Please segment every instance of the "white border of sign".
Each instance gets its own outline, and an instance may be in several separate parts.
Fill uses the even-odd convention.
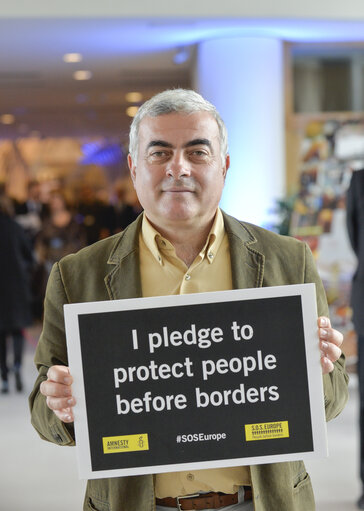
[[[93,302],[70,304],[64,306],[67,343],[70,371],[74,379],[73,392],[78,404],[74,407],[76,444],[80,479],[90,479],[202,469],[235,466],[261,464],[286,461],[303,460],[326,457],[328,453],[322,376],[318,335],[315,284],[305,284],[202,293]],[[83,370],[78,319],[78,315],[126,310],[137,310],[209,303],[260,299],[301,295],[307,368],[307,376],[309,391],[313,441],[313,452],[283,454],[234,459],[174,464],[96,471],[92,470],[87,418],[85,391],[83,381]]]

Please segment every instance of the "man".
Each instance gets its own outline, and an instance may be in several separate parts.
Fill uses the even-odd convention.
[[[347,194],[346,202],[347,206],[347,225],[350,241],[353,249],[357,257],[358,263],[356,271],[353,277],[352,285],[351,302],[353,310],[353,316],[354,326],[357,334],[358,358],[357,368],[359,380],[360,409],[359,413],[360,429],[360,477],[362,482],[363,490],[362,495],[358,502],[359,509],[364,509],[364,350],[364,316],[363,312],[364,304],[364,169],[353,172],[351,182]]]
[[[45,324],[36,355],[39,377],[30,398],[33,424],[44,439],[64,445],[74,443],[72,381],[67,365],[62,307],[64,303],[186,293],[312,282],[316,282],[319,314],[327,315],[325,295],[311,255],[306,246],[294,239],[279,236],[252,225],[242,223],[220,211],[218,207],[229,165],[226,129],[215,108],[194,91],[174,90],[161,93],[144,104],[131,125],[129,165],[135,189],[145,213],[121,233],[66,258],[54,267],[49,282],[45,305]],[[315,508],[310,481],[302,462],[294,462],[241,467],[95,480],[88,482],[84,509],[120,511],[167,511],[171,509],[208,509],[272,511],[310,511]],[[328,318],[322,317],[319,322],[325,390],[326,419],[331,419],[341,411],[347,398],[347,380],[340,348],[343,336],[331,327]]]

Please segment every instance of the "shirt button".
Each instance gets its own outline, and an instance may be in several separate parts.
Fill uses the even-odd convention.
[[[187,479],[190,481],[193,481],[194,479],[194,475],[190,473],[187,475]]]
[[[213,259],[214,255],[211,251],[210,253],[209,251],[208,256],[209,259]]]
[[[187,281],[191,279],[191,276],[188,274],[185,275],[185,280],[187,280]]]

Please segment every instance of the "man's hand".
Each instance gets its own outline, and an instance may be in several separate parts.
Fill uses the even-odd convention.
[[[321,356],[321,363],[323,375],[332,372],[334,368],[334,362],[340,358],[342,352],[340,348],[342,344],[343,340],[343,335],[338,331],[332,328],[329,318],[325,317],[319,317],[318,320],[319,333]]]
[[[74,419],[72,407],[76,404],[76,400],[72,395],[72,386],[73,379],[67,366],[56,365],[49,368],[47,375],[47,380],[42,382],[40,386],[40,391],[46,398],[47,405],[55,414],[59,419],[66,423],[70,423],[74,421]]]

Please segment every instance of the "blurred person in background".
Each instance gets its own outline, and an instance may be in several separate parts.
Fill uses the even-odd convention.
[[[48,206],[49,208],[49,216],[44,222],[41,230],[38,234],[35,243],[35,250],[38,263],[42,265],[43,273],[38,284],[41,289],[42,298],[44,297],[46,285],[50,271],[54,263],[59,261],[64,256],[77,251],[86,245],[86,234],[83,226],[77,223],[61,191],[55,190],[50,194]]]
[[[12,337],[14,350],[13,364],[17,391],[21,391],[23,387],[21,372],[22,356],[24,344],[23,329],[32,324],[30,280],[33,263],[33,256],[30,242],[22,227],[12,218],[14,212],[12,202],[5,194],[0,192],[0,283],[0,360],[2,387],[0,392],[5,393],[9,392],[8,376],[9,370],[7,362],[7,338]]]
[[[143,209],[140,203],[132,182],[130,175],[117,184],[115,190],[117,198],[117,203],[115,206],[115,212],[116,222],[115,232],[119,232],[123,230],[137,218]]]
[[[99,223],[99,229],[98,238],[99,240],[104,239],[114,233],[115,227],[115,208],[110,202],[108,191],[103,188],[101,188],[95,192],[96,199],[96,203],[98,206],[97,219]]]
[[[33,246],[37,235],[41,229],[43,220],[48,216],[48,208],[46,204],[41,201],[41,184],[37,181],[33,180],[28,183],[27,193],[28,193],[27,199],[24,202],[14,201],[15,215],[14,219],[22,226],[28,236]]]
[[[353,311],[353,317],[354,327],[357,333],[358,361],[357,368],[359,383],[359,387],[360,409],[359,413],[360,433],[360,475],[363,489],[362,494],[358,501],[358,509],[364,509],[364,169],[353,172],[351,182],[348,190],[346,199],[347,209],[347,225],[350,241],[353,249],[357,257],[357,267],[352,281],[351,304]]]
[[[41,231],[43,223],[49,213],[48,205],[42,197],[42,190],[41,185],[37,180],[32,180],[28,182],[27,193],[27,199],[23,202],[15,200],[13,201],[15,212],[14,220],[22,226],[30,242],[34,254],[34,247],[37,235]],[[43,280],[43,276],[44,270],[43,265],[39,263],[35,263],[33,267],[31,278],[32,310],[33,320],[40,321],[42,317],[44,290],[41,284]]]
[[[78,222],[83,225],[86,235],[86,244],[89,245],[107,237],[108,236],[113,233],[115,222],[115,215],[112,207],[109,203],[106,191],[104,190],[95,191],[92,187],[86,185],[81,188],[79,195],[80,199],[76,207],[77,213],[76,217]]]

